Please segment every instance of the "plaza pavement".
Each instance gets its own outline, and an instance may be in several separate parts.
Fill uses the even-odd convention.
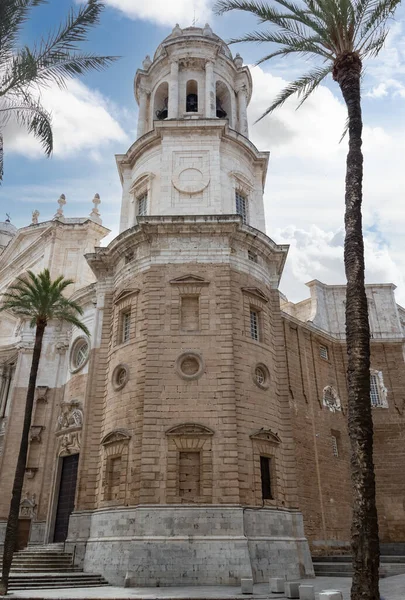
[[[74,588],[42,590],[28,590],[11,592],[4,598],[11,599],[76,600],[175,600],[235,600],[250,599],[254,600],[281,599],[285,598],[284,594],[270,593],[268,584],[255,584],[253,595],[240,594],[240,588],[235,586],[189,586],[148,588],[144,587],[134,588],[126,588],[109,586],[89,588]],[[335,589],[342,591],[344,600],[350,600],[351,578],[318,577],[314,579],[306,579],[301,582],[314,585],[316,593],[316,600],[318,600],[320,590]],[[383,600],[405,600],[405,574],[386,578],[380,581],[380,590]]]

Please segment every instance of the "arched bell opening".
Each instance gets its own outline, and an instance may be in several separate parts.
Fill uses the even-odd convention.
[[[169,96],[168,83],[166,82],[162,82],[155,91],[153,107],[153,120],[165,120],[168,116],[168,94]]]
[[[197,81],[193,80],[188,80],[186,88],[186,113],[193,112],[198,112],[198,85]]]
[[[216,81],[216,117],[222,119],[230,119],[232,114],[231,97],[229,90],[226,84],[221,81]]]

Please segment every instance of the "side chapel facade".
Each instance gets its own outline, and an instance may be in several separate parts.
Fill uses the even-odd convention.
[[[16,230],[10,222],[0,223],[0,294],[29,268],[37,272],[43,269],[75,279],[73,298],[82,305],[90,339],[61,323],[51,323],[46,330],[37,386],[20,521],[19,546],[61,543],[86,570],[102,573],[111,583],[122,585],[128,572],[134,584],[148,585],[237,583],[244,576],[259,582],[281,572],[291,577],[313,575],[311,554],[347,551],[350,526],[349,444],[346,429],[347,404],[344,317],[345,286],[329,286],[317,281],[309,282],[310,298],[293,305],[277,290],[289,247],[276,244],[265,234],[263,196],[269,153],[258,151],[249,139],[247,109],[252,93],[251,72],[208,27],[175,28],[135,75],[135,95],[139,106],[138,137],[126,153],[116,157],[123,190],[120,233],[106,248],[99,245],[109,231],[101,223],[98,194],[89,218],[65,218],[63,195],[54,219],[41,223],[34,212],[32,225]],[[371,399],[375,429],[375,460],[381,541],[405,542],[405,415],[405,310],[396,304],[393,284],[367,285],[372,336]],[[33,330],[10,314],[1,313],[0,328],[0,544],[4,537],[33,346]]]

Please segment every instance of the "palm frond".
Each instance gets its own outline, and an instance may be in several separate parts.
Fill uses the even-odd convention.
[[[32,8],[46,3],[48,0],[1,0],[0,5],[0,59],[3,64],[4,59],[10,58],[15,48],[15,45],[22,28],[29,17]]]
[[[49,270],[45,269],[37,275],[31,271],[17,279],[2,296],[0,307],[0,311],[9,311],[20,317],[29,318],[33,327],[39,320],[46,323],[54,319],[65,321],[79,328],[88,335],[90,334],[86,326],[81,323],[79,317],[83,315],[83,309],[79,304],[63,295],[66,288],[74,283],[72,279],[66,279],[62,276],[52,280]]]
[[[51,114],[45,110],[39,101],[24,93],[20,102],[12,101],[4,101],[0,109],[0,123],[5,124],[13,115],[17,122],[38,139],[42,146],[46,155],[49,157],[53,150],[53,135],[51,125]]]
[[[271,43],[279,44],[285,47],[279,50],[287,50],[287,53],[299,53],[304,55],[315,54],[326,59],[333,59],[333,55],[318,45],[323,42],[319,37],[315,36],[304,39],[295,38],[294,34],[280,32],[280,33],[268,31],[256,31],[251,33],[246,34],[242,37],[229,40],[230,44],[242,42]],[[259,64],[279,54],[273,54],[259,60],[257,64]]]
[[[290,83],[283,89],[270,106],[259,118],[256,122],[259,121],[279,107],[283,105],[289,98],[296,93],[301,100],[298,106],[299,107],[319,85],[322,81],[332,70],[332,64],[330,64],[325,67],[318,68]]]

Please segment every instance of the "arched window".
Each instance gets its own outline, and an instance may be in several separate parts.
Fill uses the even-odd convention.
[[[186,112],[198,112],[198,85],[197,81],[193,80],[188,80],[186,88]]]
[[[217,118],[224,119],[230,119],[232,110],[231,103],[231,98],[229,90],[226,84],[221,81],[216,81],[216,114]]]
[[[383,379],[382,371],[370,370],[370,399],[372,407],[388,408],[387,394],[387,390],[384,384]]]
[[[163,120],[168,117],[168,97],[169,93],[168,88],[168,82],[162,82],[158,87],[155,92],[154,96],[153,111],[153,119]]]

